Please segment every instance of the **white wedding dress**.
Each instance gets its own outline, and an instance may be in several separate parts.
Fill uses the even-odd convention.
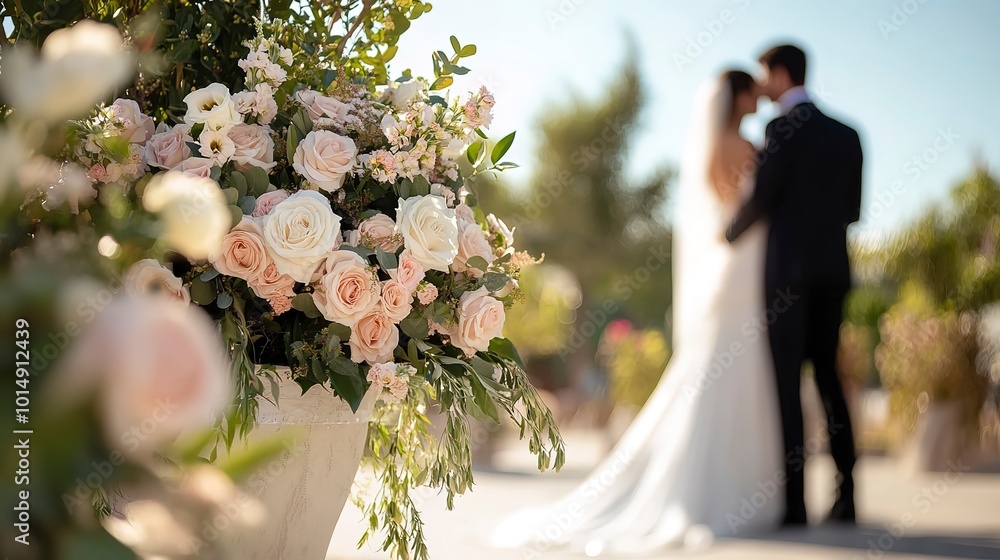
[[[686,158],[674,235],[674,354],[654,392],[610,455],[576,490],[552,507],[523,512],[503,522],[493,536],[494,546],[547,548],[562,544],[589,554],[652,554],[671,547],[704,545],[715,537],[745,535],[776,528],[783,511],[783,476],[778,405],[766,327],[763,286],[766,226],[758,223],[731,246],[721,236],[736,205],[722,206],[704,178],[705,154],[714,138],[717,118],[728,105],[725,93],[717,88],[701,97],[703,121],[690,146],[696,154]],[[749,195],[750,177],[743,180],[744,197]]]

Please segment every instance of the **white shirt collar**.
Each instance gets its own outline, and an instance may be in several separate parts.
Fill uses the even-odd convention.
[[[810,99],[805,87],[801,86],[795,86],[788,90],[780,96],[777,102],[780,113],[784,115],[790,112],[795,106],[804,102],[808,102]]]

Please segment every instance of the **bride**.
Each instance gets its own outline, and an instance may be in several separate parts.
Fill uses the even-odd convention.
[[[777,400],[767,339],[763,284],[766,225],[758,224],[731,246],[720,233],[752,187],[757,151],[739,134],[742,117],[755,111],[759,90],[749,73],[728,70],[698,96],[695,119],[681,176],[681,191],[674,233],[674,354],[653,394],[610,455],[576,490],[552,507],[522,513],[502,524],[493,537],[497,546],[533,546],[541,550],[560,543],[583,551],[589,556],[608,554],[647,554],[672,546],[701,546],[716,536],[735,536],[775,528],[782,514],[784,477]]]

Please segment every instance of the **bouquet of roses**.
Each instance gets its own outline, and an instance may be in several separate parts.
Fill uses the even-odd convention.
[[[526,433],[542,468],[563,463],[563,444],[549,413],[528,382],[516,350],[502,335],[506,309],[517,299],[520,270],[537,260],[514,247],[514,232],[499,219],[477,207],[472,186],[477,175],[515,167],[502,159],[513,141],[513,133],[492,144],[487,138],[495,98],[484,88],[463,98],[447,92],[453,75],[467,72],[458,62],[476,51],[452,37],[455,54],[434,53],[435,79],[431,82],[407,75],[378,89],[370,78],[350,75],[324,60],[285,48],[279,38],[292,33],[279,22],[260,28],[239,65],[246,73],[243,85],[213,83],[187,94],[175,124],[153,121],[134,100],[119,99],[74,126],[64,159],[83,169],[94,185],[127,185],[100,199],[108,212],[91,212],[91,217],[128,215],[122,199],[157,217],[159,253],[172,258],[139,260],[123,273],[124,291],[137,294],[157,292],[201,306],[216,318],[233,361],[238,394],[218,433],[227,446],[252,427],[258,397],[283,365],[303,390],[324,384],[356,409],[371,386],[382,396],[369,433],[369,458],[384,484],[381,491],[365,505],[373,530],[386,529],[385,548],[426,557],[418,512],[406,491],[421,484],[447,489],[449,499],[472,486],[469,418],[499,421],[501,409]],[[431,437],[426,410],[436,404],[446,419],[441,440]],[[104,238],[105,248],[114,253],[114,239]]]

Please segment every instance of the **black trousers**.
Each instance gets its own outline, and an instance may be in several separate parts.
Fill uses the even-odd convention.
[[[825,411],[831,452],[841,477],[841,487],[853,492],[853,470],[856,460],[853,431],[846,401],[837,371],[837,352],[844,300],[848,289],[840,286],[790,285],[770,279],[766,281],[769,338],[774,363],[783,434],[785,468],[787,477],[785,522],[802,523],[806,521],[804,474],[806,449],[816,449],[816,443],[805,445],[801,399],[801,366],[808,358],[813,364],[815,379]]]

